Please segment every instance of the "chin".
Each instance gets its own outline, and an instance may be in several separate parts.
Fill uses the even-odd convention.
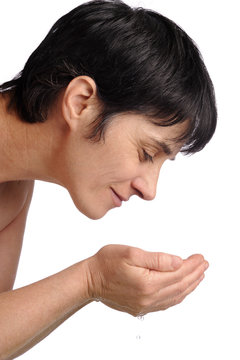
[[[79,200],[79,197],[73,195],[69,192],[70,195],[77,209],[84,215],[90,219],[94,220],[98,220],[104,217],[108,211],[110,209],[106,209],[108,210],[102,208],[100,209],[96,206],[87,206],[83,203],[84,202]]]
[[[97,214],[86,212],[84,212],[78,209],[79,211],[90,219],[93,220],[98,220],[104,217],[107,212],[104,212],[106,213],[99,215],[101,214]]]

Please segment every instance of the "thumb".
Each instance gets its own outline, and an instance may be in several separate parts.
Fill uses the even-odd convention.
[[[159,252],[149,252],[139,249],[138,248],[139,251],[137,259],[136,258],[137,265],[146,268],[153,270],[160,271],[174,271],[180,268],[183,262],[181,258],[177,256]]]

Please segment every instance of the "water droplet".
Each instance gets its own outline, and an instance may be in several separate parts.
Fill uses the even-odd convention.
[[[139,335],[137,335],[136,338],[137,340],[141,340],[141,336]]]
[[[144,316],[142,315],[138,315],[137,318],[138,320],[143,321],[144,321]]]

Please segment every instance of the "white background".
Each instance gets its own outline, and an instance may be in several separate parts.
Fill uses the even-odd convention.
[[[152,358],[168,360],[177,359],[192,360],[225,358],[233,360],[240,359],[239,339],[240,267],[238,244],[240,237],[238,221],[239,215],[239,120],[239,63],[239,20],[238,1],[205,1],[179,0],[146,1],[126,0],[129,5],[152,8],[175,21],[195,40],[201,51],[215,87],[219,114],[217,131],[213,139],[202,152],[191,157],[178,156],[176,162],[167,162],[161,172],[156,199],[152,202],[144,202],[135,197],[118,209],[111,210],[103,219],[96,221],[90,220],[78,212],[66,190],[52,184],[37,182],[28,220],[17,280],[15,286],[20,287],[50,275],[97,252],[104,245],[110,243],[128,244],[152,251],[163,251],[186,257],[194,253],[202,253],[210,264],[205,279],[196,291],[181,304],[165,311],[147,315],[142,322],[130,315],[112,310],[99,303],[92,303],[81,310],[39,344],[20,357],[24,360],[61,359],[140,359]],[[41,1],[14,0],[1,2],[0,13],[1,54],[0,59],[0,83],[10,79],[21,69],[28,57],[58,18],[82,2],[73,0]],[[141,339],[135,339],[140,334]]]

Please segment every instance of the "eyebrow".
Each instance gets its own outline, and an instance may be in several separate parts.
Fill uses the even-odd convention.
[[[155,146],[161,150],[163,150],[166,155],[169,156],[173,155],[173,153],[170,147],[165,142],[156,140],[155,138],[151,138],[152,142],[156,145]],[[168,160],[174,161],[176,157],[172,158],[171,158]]]

